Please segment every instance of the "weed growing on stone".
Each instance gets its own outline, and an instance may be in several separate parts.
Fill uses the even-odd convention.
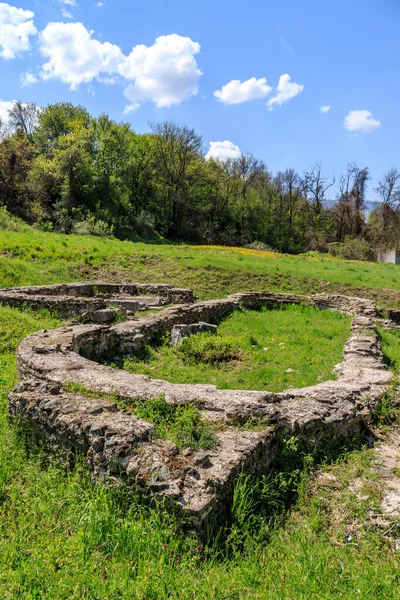
[[[211,448],[216,442],[216,438],[213,430],[211,426],[208,422],[201,418],[197,408],[191,405],[179,406],[168,404],[165,400],[164,396],[161,395],[156,398],[135,403],[133,410],[136,415],[154,424],[155,428],[155,436],[160,438],[172,440],[179,448],[206,449]]]
[[[194,450],[201,449],[208,449],[216,444],[214,429],[211,424],[201,417],[197,408],[191,405],[179,406],[167,403],[164,396],[160,395],[152,399],[131,401],[129,403],[121,399],[115,394],[103,394],[98,391],[91,390],[76,382],[69,381],[62,386],[65,391],[82,395],[89,398],[101,398],[116,404],[120,407],[153,424],[154,424],[154,437],[173,441],[179,449],[190,448]]]

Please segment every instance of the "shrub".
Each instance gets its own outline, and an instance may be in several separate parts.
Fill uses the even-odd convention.
[[[259,241],[255,241],[251,243],[246,245],[245,247],[249,249],[264,251],[272,252],[275,251],[272,247],[267,244],[264,243]]]
[[[348,260],[363,260],[365,261],[374,259],[374,252],[369,243],[365,240],[357,238],[346,237],[343,243],[333,243],[329,244],[329,253],[340,258]]]
[[[111,225],[100,219],[96,219],[95,215],[91,215],[84,220],[76,222],[73,227],[73,232],[80,235],[91,235],[103,237],[112,237],[114,232],[114,227]]]
[[[28,227],[23,221],[12,215],[8,212],[5,206],[0,206],[0,230],[21,231],[27,230]]]

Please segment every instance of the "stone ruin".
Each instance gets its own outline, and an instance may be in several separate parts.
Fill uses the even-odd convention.
[[[127,320],[115,323],[76,323],[51,331],[41,330],[27,337],[17,348],[17,362],[21,382],[9,396],[9,415],[28,423],[35,437],[71,456],[79,453],[84,456],[96,480],[123,481],[150,497],[164,498],[171,510],[179,509],[190,524],[201,531],[226,519],[232,500],[235,480],[241,472],[254,475],[266,473],[274,464],[283,435],[293,435],[320,448],[336,439],[352,436],[368,428],[379,399],[388,388],[392,375],[384,363],[376,331],[377,311],[373,301],[339,295],[304,296],[263,292],[234,294],[224,299],[195,302],[192,291],[165,285],[84,283],[39,287],[14,288],[0,291],[0,303],[4,305],[55,308],[62,316],[83,315],[113,307],[127,310]],[[289,304],[301,304],[352,315],[351,335],[345,343],[342,362],[335,367],[337,378],[313,386],[274,393],[266,391],[220,390],[213,385],[175,384],[103,365],[98,362],[106,357],[130,355],[162,334],[186,330],[199,323],[216,325],[238,308],[270,309]],[[154,426],[104,398],[104,394],[113,395],[128,404],[153,398],[161,394],[173,405],[195,404],[202,417],[216,424],[216,445],[208,451],[178,450],[172,441],[154,438]],[[245,427],[257,418],[266,425],[257,428]],[[160,309],[140,317],[140,310],[152,307]],[[77,390],[90,390],[91,394],[70,392],[72,382]]]

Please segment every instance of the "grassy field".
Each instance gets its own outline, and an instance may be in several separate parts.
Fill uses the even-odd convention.
[[[161,345],[155,348],[147,346],[136,359],[124,359],[123,366],[126,370],[177,383],[213,383],[220,389],[266,389],[276,392],[292,387],[303,387],[333,378],[332,369],[341,359],[344,343],[350,332],[350,317],[334,312],[323,312],[312,307],[290,306],[283,310],[263,311],[244,310],[235,312],[219,325],[216,335],[204,333],[188,337],[176,348],[171,348],[169,338],[165,339]]]
[[[399,599],[400,558],[387,531],[371,522],[371,513],[378,514],[381,489],[373,465],[373,450],[365,449],[344,450],[339,456],[329,456],[320,468],[334,477],[334,487],[314,475],[313,457],[303,455],[293,438],[282,448],[282,472],[253,482],[243,478],[237,486],[230,524],[210,546],[201,545],[193,534],[181,531],[177,522],[161,512],[140,505],[134,496],[101,487],[93,489],[83,468],[69,473],[33,453],[7,421],[7,395],[17,380],[15,350],[22,337],[38,329],[55,327],[60,321],[48,314],[0,308],[0,596],[6,599],[88,599],[92,600],[169,599],[263,599],[268,600]],[[279,289],[299,292],[328,290],[352,291],[366,288],[365,293],[389,305],[399,305],[399,280],[397,267],[311,258],[247,253],[241,250],[197,249],[187,246],[153,246],[74,236],[70,237],[36,232],[0,232],[0,285],[40,284],[91,278],[170,282],[193,287],[200,297],[215,297],[243,289]],[[396,332],[380,331],[386,357],[397,373],[400,369],[400,335]],[[352,490],[352,481],[363,478],[362,501]]]
[[[331,293],[335,292],[368,296],[383,306],[400,306],[400,271],[396,265],[349,261],[322,256],[295,256],[238,248],[208,247],[196,247],[185,245],[161,245],[125,242],[109,239],[72,235],[68,236],[31,230],[22,232],[0,231],[0,282],[3,287],[22,285],[33,283],[40,284],[87,279],[122,281],[162,282],[191,287],[201,299],[222,297],[226,294],[244,290],[290,291],[294,293]]]

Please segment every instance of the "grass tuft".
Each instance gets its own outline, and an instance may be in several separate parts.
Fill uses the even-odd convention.
[[[208,449],[212,447],[216,444],[216,438],[211,426],[206,420],[202,419],[197,408],[191,405],[179,406],[168,404],[165,400],[164,396],[161,395],[153,399],[137,402],[132,409],[137,416],[146,420],[155,425],[155,437],[173,441],[180,449],[186,448],[199,449]]]

